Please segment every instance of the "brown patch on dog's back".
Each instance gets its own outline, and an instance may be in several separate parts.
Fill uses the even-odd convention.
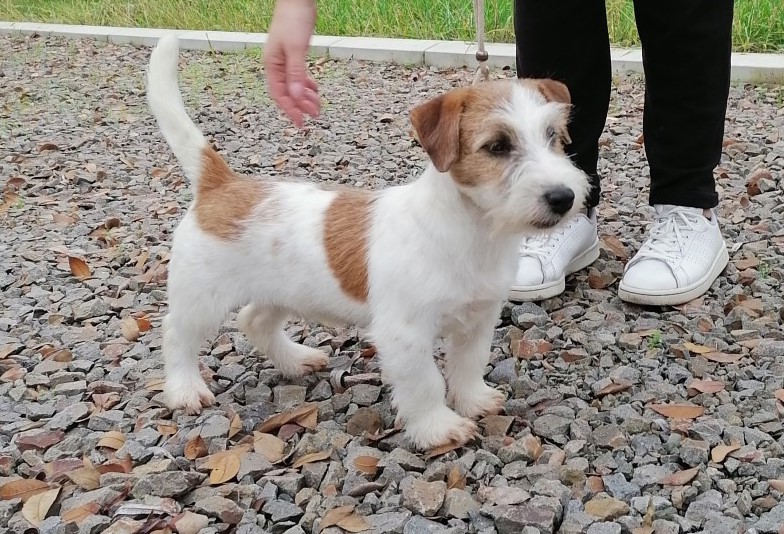
[[[368,297],[369,288],[368,273],[368,246],[371,209],[374,197],[371,193],[362,191],[340,191],[334,198],[326,210],[324,226],[324,245],[329,266],[334,276],[338,281],[342,291],[352,298],[364,303]]]
[[[196,194],[195,211],[198,224],[203,231],[223,239],[234,239],[242,233],[245,223],[254,208],[270,193],[271,185],[239,176],[230,168],[223,158],[207,145],[202,151],[202,169]]]

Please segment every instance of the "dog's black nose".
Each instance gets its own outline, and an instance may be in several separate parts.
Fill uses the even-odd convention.
[[[544,194],[544,197],[550,208],[553,212],[559,215],[562,215],[569,211],[573,205],[575,197],[574,192],[569,188],[561,186],[551,189]]]

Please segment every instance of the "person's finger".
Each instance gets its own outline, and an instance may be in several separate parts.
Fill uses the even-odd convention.
[[[317,93],[316,93],[310,89],[306,89],[299,106],[303,112],[313,117],[318,117],[320,110],[320,101]]]
[[[283,95],[279,100],[278,104],[281,109],[297,127],[302,127],[304,123],[303,115],[297,103],[291,99],[291,97],[287,95]]]
[[[305,78],[304,85],[306,90],[309,90],[315,93],[318,93],[318,87],[316,82],[312,77],[308,76]]]

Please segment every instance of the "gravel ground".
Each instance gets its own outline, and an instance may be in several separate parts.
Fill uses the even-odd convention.
[[[200,356],[203,370],[219,402],[198,417],[169,412],[161,403],[160,319],[166,308],[165,276],[170,235],[191,196],[146,107],[142,77],[150,50],[57,39],[4,37],[0,39],[0,188],[0,290],[0,531],[63,533],[197,532],[278,533],[324,532],[435,533],[778,533],[784,523],[784,333],[782,329],[784,113],[782,88],[733,87],[719,181],[723,199],[719,210],[733,259],[707,296],[680,308],[645,309],[620,303],[615,290],[626,258],[640,245],[651,217],[647,201],[647,172],[640,140],[643,94],[640,79],[617,79],[601,154],[606,191],[601,210],[602,256],[591,269],[569,278],[565,295],[539,304],[507,305],[498,327],[487,379],[509,395],[504,414],[482,421],[483,436],[469,447],[415,454],[394,426],[388,390],[376,382],[360,383],[342,392],[331,387],[329,371],[287,382],[228,324]],[[184,53],[183,74],[187,106],[234,167],[249,172],[380,188],[411,179],[424,164],[424,153],[411,139],[407,113],[412,105],[453,85],[470,84],[471,72],[319,60],[314,65],[325,103],[323,118],[301,133],[279,119],[263,89],[260,56]],[[373,349],[355,331],[292,322],[289,335],[331,353],[331,367],[357,374],[377,371]]]

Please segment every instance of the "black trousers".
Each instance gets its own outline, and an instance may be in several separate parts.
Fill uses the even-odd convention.
[[[645,80],[645,107],[643,117],[644,144],[651,175],[649,203],[708,208],[717,206],[714,170],[720,160],[730,79],[731,35],[734,0],[634,0],[635,18],[642,45]],[[515,0],[514,22],[517,46],[517,76],[538,78],[549,77],[562,81],[569,87],[574,105],[570,133],[572,143],[567,150],[577,165],[592,177],[593,187],[588,203],[591,208],[600,201],[600,178],[597,172],[598,141],[605,124],[611,89],[611,68],[608,31],[604,0]]]

